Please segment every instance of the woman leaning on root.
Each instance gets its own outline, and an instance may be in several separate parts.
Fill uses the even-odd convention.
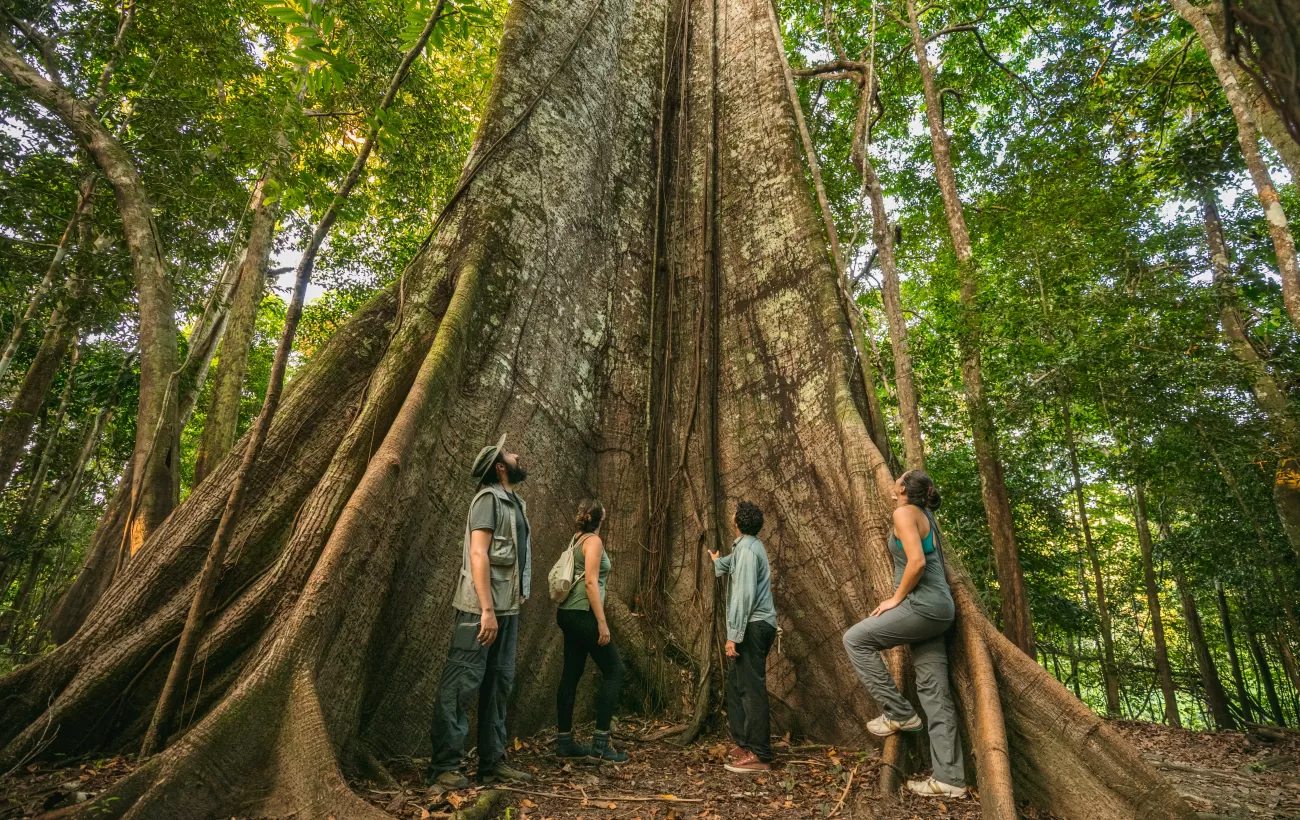
[[[557,612],[557,622],[564,636],[563,672],[557,695],[557,757],[591,757],[608,762],[624,762],[629,757],[611,746],[610,732],[613,713],[621,694],[624,670],[622,662],[612,641],[604,609],[607,578],[612,565],[599,534],[605,511],[600,501],[587,499],[580,504],[575,520],[577,530],[567,548],[575,550],[574,565],[581,568],[581,583],[576,582]],[[591,747],[578,746],[573,740],[572,725],[576,691],[589,654],[602,674],[602,682],[597,694],[595,729]]]
[[[940,496],[933,482],[923,470],[912,470],[899,477],[894,486],[896,505],[893,515],[893,534],[888,544],[893,559],[895,592],[862,621],[846,631],[843,641],[856,672],[884,713],[867,724],[868,730],[881,738],[897,732],[920,732],[923,723],[909,702],[900,694],[880,655],[883,650],[905,644],[911,646],[918,697],[928,719],[933,776],[906,784],[911,792],[927,796],[965,797],[966,793],[963,758],[954,705],[950,690],[944,635],[954,622],[955,607],[944,571],[941,539],[932,512],[940,506]]]

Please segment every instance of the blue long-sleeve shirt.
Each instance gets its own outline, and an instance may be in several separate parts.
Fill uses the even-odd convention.
[[[715,576],[730,575],[731,579],[728,595],[727,618],[727,640],[737,643],[743,642],[747,623],[764,620],[775,628],[777,624],[776,615],[771,589],[771,578],[769,560],[763,544],[756,536],[743,535],[735,540],[731,554],[714,561]]]

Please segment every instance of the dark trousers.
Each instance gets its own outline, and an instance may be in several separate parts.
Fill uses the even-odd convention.
[[[497,615],[499,633],[491,646],[481,646],[477,639],[480,623],[480,615],[457,611],[455,626],[447,660],[444,666],[431,726],[432,754],[428,768],[431,776],[460,768],[468,731],[468,709],[477,693],[477,701],[479,770],[485,772],[504,757],[506,745],[506,707],[514,682],[518,632],[518,615]]]
[[[766,660],[776,635],[776,628],[764,621],[753,621],[747,625],[743,641],[736,646],[740,657],[728,659],[727,692],[727,707],[730,732],[736,745],[754,753],[760,761],[770,762],[772,758],[770,747],[770,723],[768,697],[766,686]]]
[[[571,733],[576,692],[589,654],[602,674],[602,681],[596,697],[596,731],[609,732],[613,714],[620,698],[624,674],[623,664],[612,641],[602,647],[598,642],[599,634],[597,621],[591,610],[571,610],[559,609],[556,619],[564,637],[563,671],[557,694],[557,728],[560,733]]]

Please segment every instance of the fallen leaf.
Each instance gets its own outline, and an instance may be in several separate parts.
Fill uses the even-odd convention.
[[[525,808],[533,808],[537,807],[537,804],[527,798],[524,798],[521,803],[521,806]]]
[[[607,808],[611,809],[615,809],[617,808],[617,804],[613,802],[609,802],[611,803],[608,803]]]
[[[427,808],[421,807],[421,820],[428,820],[430,817],[430,813]]]
[[[514,750],[518,751],[523,747],[518,737],[514,738],[513,746]]]
[[[458,809],[466,802],[466,798],[454,792],[450,792],[445,795],[447,802],[451,804],[453,808]]]

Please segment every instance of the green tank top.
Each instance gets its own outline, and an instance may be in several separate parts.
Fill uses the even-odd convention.
[[[558,608],[566,610],[590,610],[591,607],[583,574],[585,563],[585,545],[587,533],[581,538],[576,534],[572,540],[569,548],[575,550],[575,582],[568,596]],[[599,568],[598,587],[602,603],[605,601],[607,579],[611,566],[608,550],[602,550]]]

